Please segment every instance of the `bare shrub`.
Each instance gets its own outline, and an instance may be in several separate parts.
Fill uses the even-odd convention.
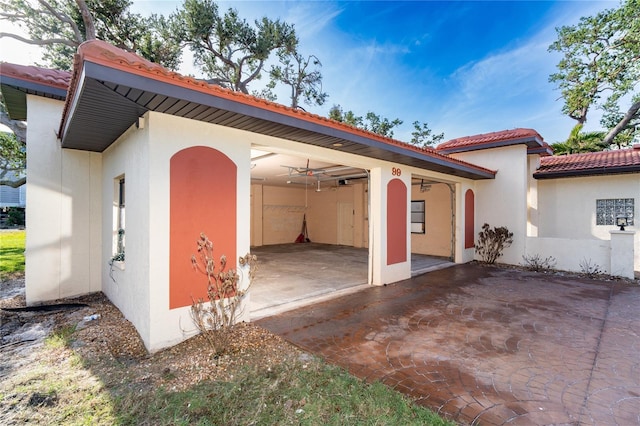
[[[605,272],[599,268],[601,267],[590,259],[583,258],[579,265],[583,274],[590,278],[594,278],[603,273]]]
[[[508,247],[513,243],[513,233],[508,231],[507,227],[495,227],[491,229],[489,224],[485,223],[482,227],[482,232],[479,233],[479,238],[475,249],[485,263],[492,264],[503,254],[503,250]]]
[[[537,272],[546,271],[554,269],[556,265],[556,260],[553,256],[549,256],[545,258],[538,254],[533,255],[523,255],[523,266],[529,270]]]
[[[240,270],[231,269],[226,270],[227,260],[225,255],[220,256],[220,260],[217,265],[213,255],[213,244],[205,234],[201,234],[197,244],[198,255],[192,255],[191,261],[194,269],[207,276],[207,300],[201,298],[192,302],[191,315],[196,327],[205,338],[217,357],[223,354],[230,348],[231,338],[230,328],[235,324],[240,313],[240,307],[253,281],[257,267],[257,256],[249,254],[239,258]],[[243,290],[237,286],[241,281],[241,274],[247,273],[248,283]]]

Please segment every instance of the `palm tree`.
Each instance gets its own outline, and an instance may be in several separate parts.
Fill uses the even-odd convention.
[[[554,155],[562,155],[578,153],[593,152],[603,151],[610,146],[602,141],[606,133],[602,131],[582,132],[583,124],[579,123],[573,128],[568,139],[564,142],[558,142],[553,144]]]

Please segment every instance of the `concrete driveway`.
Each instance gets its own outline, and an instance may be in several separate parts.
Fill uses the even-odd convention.
[[[570,276],[533,273],[469,264],[433,272],[394,285],[368,288],[360,292],[260,320],[259,324],[300,347],[347,369],[353,374],[369,381],[379,380],[447,417],[464,424],[507,424],[640,425],[640,286],[618,281],[596,281]]]

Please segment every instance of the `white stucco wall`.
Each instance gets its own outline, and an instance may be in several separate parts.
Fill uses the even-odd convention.
[[[101,154],[62,149],[56,136],[64,103],[42,97],[27,95],[28,118],[27,143],[27,201],[26,220],[28,224],[26,246],[26,300],[29,305],[64,297],[70,297],[101,290],[101,263],[102,251],[100,230]]]
[[[149,155],[150,147],[148,126],[141,130],[132,125],[117,141],[103,152],[102,203],[103,213],[102,228],[103,266],[102,271],[103,291],[107,296],[136,328],[146,346],[150,340],[151,327],[150,320],[150,224],[150,176]],[[114,255],[115,221],[117,190],[117,180],[120,176],[125,178],[126,193],[125,208],[126,214],[125,233],[126,237],[125,262],[119,262],[110,269],[109,260]]]
[[[514,235],[512,247],[505,249],[503,256],[498,259],[498,263],[517,264],[521,263],[524,252],[527,233],[527,172],[528,168],[527,149],[524,144],[504,147],[480,150],[454,154],[453,157],[490,169],[498,171],[494,180],[480,180],[475,182],[475,203],[476,211],[475,218],[476,238],[484,223],[488,223],[492,227],[506,226]]]
[[[613,175],[565,178],[557,179],[546,179],[538,181],[538,217],[539,221],[538,236],[543,237],[550,237],[570,239],[582,239],[610,241],[610,231],[618,229],[614,226],[596,225],[596,200],[601,199],[634,198],[634,225],[626,229],[636,231],[634,238],[634,270],[640,271],[640,175],[635,174]],[[583,250],[578,250],[569,253],[578,261],[588,255]]]
[[[149,222],[151,226],[150,245],[151,318],[152,329],[148,347],[151,351],[177,343],[195,332],[190,315],[190,307],[169,310],[169,303],[169,161],[174,154],[183,149],[193,146],[208,146],[220,151],[230,158],[237,165],[237,255],[242,256],[250,251],[250,139],[245,132],[220,126],[157,113],[150,113],[148,119],[151,143],[150,160],[151,185],[149,189],[152,208]],[[248,302],[247,298],[240,321],[249,319]],[[194,279],[203,279],[194,273]],[[230,267],[237,267],[237,263],[231,263]],[[203,187],[203,196],[207,189]],[[194,247],[198,235],[194,239]],[[245,281],[241,286],[249,284]]]
[[[116,267],[113,273],[115,282],[108,277],[108,267],[103,275],[105,292],[124,314],[137,328],[147,348],[152,351],[175,344],[194,334],[195,330],[190,317],[190,307],[169,310],[169,206],[170,158],[179,151],[192,146],[209,146],[222,152],[235,162],[238,168],[237,197],[237,252],[239,256],[249,252],[250,206],[250,143],[244,132],[223,127],[150,112],[145,118],[144,128],[131,128],[104,153],[104,191],[103,203],[106,216],[111,216],[113,195],[113,180],[124,174],[126,181],[126,259],[123,271]],[[113,223],[112,217],[106,217],[103,222],[104,250],[111,250]],[[248,319],[248,309],[244,309],[239,321]]]

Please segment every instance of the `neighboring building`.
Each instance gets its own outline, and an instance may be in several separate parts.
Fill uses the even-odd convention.
[[[633,149],[627,169],[615,167],[598,176],[572,178],[553,174],[549,147],[534,130],[520,129],[448,141],[435,149],[422,149],[324,118],[185,77],[97,40],[80,45],[73,74],[11,64],[0,65],[0,84],[11,118],[28,120],[27,246],[26,295],[28,304],[102,290],[134,325],[150,351],[183,341],[192,297],[205,296],[194,280],[190,259],[201,231],[214,242],[216,253],[235,259],[255,246],[293,242],[305,217],[314,242],[369,248],[368,284],[379,285],[411,278],[411,253],[448,257],[461,264],[475,259],[474,241],[483,223],[507,227],[514,232],[514,243],[500,260],[517,265],[524,255],[551,251],[565,269],[579,270],[580,251],[562,249],[562,244],[595,245],[586,255],[612,274],[610,233],[618,228],[599,219],[621,209],[632,219],[638,215],[640,160]],[[628,231],[622,234],[636,251],[624,270],[640,270],[638,235]],[[111,262],[115,255],[126,251],[126,261]],[[578,199],[585,202],[577,211],[572,205]],[[591,193],[595,181],[602,188]],[[565,170],[574,157],[566,157]]]
[[[6,185],[0,185],[0,209],[11,207],[25,208],[26,204],[26,185],[22,185],[16,188]],[[7,179],[17,179],[20,177],[15,174],[8,174]]]

